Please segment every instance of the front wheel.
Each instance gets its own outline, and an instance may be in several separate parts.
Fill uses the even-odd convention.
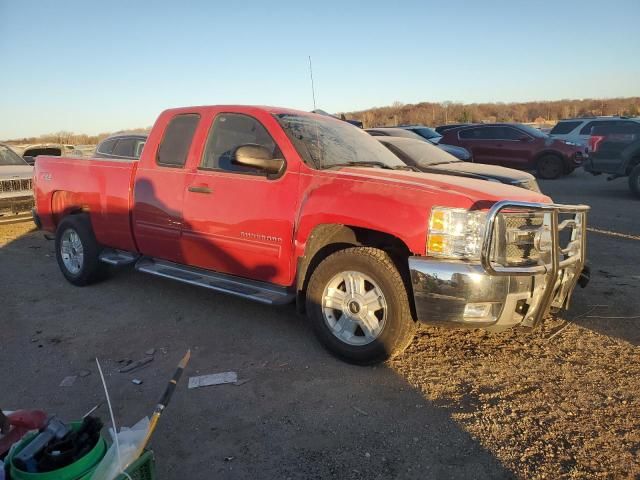
[[[77,286],[84,286],[95,282],[103,278],[106,272],[106,265],[100,262],[99,258],[100,248],[95,238],[89,218],[86,214],[78,214],[65,217],[57,227],[55,243],[56,257],[60,270],[68,281]]]
[[[403,351],[410,343],[414,336],[416,326],[411,314],[405,283],[390,257],[382,250],[365,247],[357,247],[339,251],[324,259],[312,274],[307,291],[306,309],[314,330],[321,343],[331,352],[348,361],[359,364],[373,364],[384,360]]]
[[[544,155],[537,161],[537,172],[539,177],[543,179],[557,179],[563,174],[565,170],[565,166],[563,160],[559,157],[555,155]]]
[[[629,186],[632,192],[636,197],[640,197],[640,164],[634,167],[631,172],[628,178]]]

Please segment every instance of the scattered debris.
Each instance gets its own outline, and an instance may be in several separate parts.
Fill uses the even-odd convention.
[[[234,383],[238,382],[237,373],[235,372],[225,372],[219,373],[206,375],[195,377],[189,377],[188,388],[191,389],[208,386],[230,383]]]
[[[68,376],[64,378],[61,382],[59,386],[62,387],[71,387],[75,382],[77,378],[78,377],[74,375],[72,376]]]
[[[554,329],[552,331],[546,338],[547,341],[552,339],[565,330],[570,324],[570,322],[566,321],[565,321],[560,325]]]
[[[233,384],[236,386],[240,386],[250,381],[252,379],[242,379],[237,381]]]
[[[89,370],[84,369],[79,371],[78,376],[83,377],[85,377],[91,375],[91,371]]]
[[[90,415],[102,406],[102,402],[100,402],[92,408],[86,413],[82,416],[83,419]]]
[[[156,350],[155,348],[152,348],[145,351],[145,355],[152,356],[154,355]]]
[[[146,357],[141,359],[137,361],[130,363],[124,367],[119,370],[120,373],[125,373],[133,371],[153,361],[153,357],[148,356]]]
[[[355,406],[352,406],[352,407],[354,410],[362,415],[366,416],[370,415],[367,412]]]
[[[140,385],[144,382],[142,380],[138,379],[132,379],[132,383],[136,385]]]

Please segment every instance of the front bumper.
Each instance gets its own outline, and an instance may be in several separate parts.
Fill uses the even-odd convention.
[[[409,263],[415,308],[418,320],[428,324],[461,328],[480,328],[492,331],[499,331],[518,325],[533,327],[540,323],[551,308],[557,310],[568,307],[572,293],[582,273],[585,264],[586,206],[531,204],[519,202],[499,202],[489,211],[481,260],[478,264],[457,260],[442,260],[425,257],[409,257]],[[496,264],[491,258],[492,239],[494,232],[494,224],[501,211],[514,207],[546,211],[550,216],[549,224],[551,239],[549,263],[532,267],[507,267]],[[571,227],[570,245],[562,248],[560,232]],[[569,214],[570,218],[560,221],[558,217],[563,214]]]

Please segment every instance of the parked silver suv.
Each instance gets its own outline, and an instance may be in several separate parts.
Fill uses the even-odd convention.
[[[552,137],[584,147],[588,146],[591,130],[595,126],[619,126],[634,125],[640,122],[640,118],[634,118],[610,116],[602,116],[598,117],[591,117],[568,119],[560,120],[548,134]]]

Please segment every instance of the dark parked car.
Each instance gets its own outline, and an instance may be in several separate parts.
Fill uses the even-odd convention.
[[[460,160],[427,142],[401,137],[380,136],[376,138],[406,164],[419,170],[425,172],[467,177],[509,184],[531,190],[541,192],[534,176],[522,171],[498,166],[466,162]]]
[[[21,153],[25,161],[30,165],[34,165],[37,157],[41,155],[54,156],[72,155],[81,157],[82,153],[77,151],[73,145],[61,144],[40,144],[29,146]]]
[[[440,144],[439,141],[441,137],[439,136],[433,139],[429,139],[422,135],[409,129],[401,127],[379,127],[375,128],[370,128],[365,130],[372,136],[388,136],[409,138],[428,142],[461,160],[466,161],[473,161],[472,155],[467,149],[450,145]]]
[[[147,134],[116,134],[105,139],[98,144],[94,157],[97,158],[122,159],[139,159],[143,148],[147,138]]]
[[[627,125],[606,125],[596,126],[592,128],[589,144],[589,157],[584,166],[585,170],[596,175],[604,173],[609,174],[611,179],[628,176],[629,186],[634,195],[640,196],[640,123],[634,122]]]
[[[540,178],[547,179],[554,179],[569,173],[582,164],[584,154],[581,147],[556,139],[532,127],[520,124],[509,123],[473,125],[454,128],[444,131],[440,144],[449,144],[463,147],[470,151],[475,162],[493,164],[524,170],[535,170]]]
[[[412,132],[417,134],[426,139],[432,141],[430,142],[437,143],[441,139],[442,135],[433,129],[429,127],[422,125],[400,125],[396,128],[401,128]]]

